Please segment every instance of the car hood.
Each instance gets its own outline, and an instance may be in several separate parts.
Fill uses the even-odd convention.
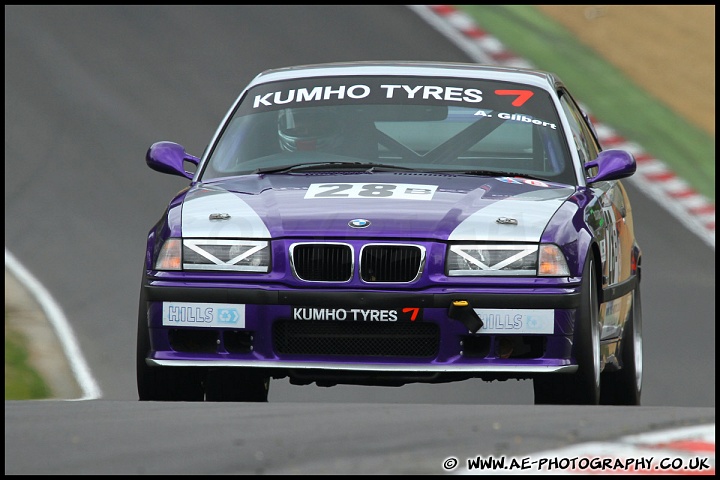
[[[284,174],[250,175],[195,185],[186,192],[182,205],[182,235],[187,238],[271,238],[292,237],[333,238],[366,237],[394,239],[416,239],[466,241],[518,241],[537,242],[552,216],[567,198],[575,192],[570,186],[517,178],[424,173],[364,172],[360,173]],[[351,226],[352,220],[361,220],[363,227]]]

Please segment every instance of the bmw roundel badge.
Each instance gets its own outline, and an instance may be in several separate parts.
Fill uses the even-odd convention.
[[[363,219],[354,219],[350,221],[349,221],[348,225],[353,228],[365,228],[369,226],[370,226],[371,222],[369,220]]]

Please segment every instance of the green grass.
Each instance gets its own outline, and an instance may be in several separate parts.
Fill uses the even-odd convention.
[[[715,202],[715,138],[683,119],[658,99],[645,92],[620,71],[605,61],[591,49],[578,42],[568,30],[530,5],[461,5],[456,7],[471,16],[476,24],[496,38],[512,53],[532,63],[535,67],[556,73],[565,83],[578,101],[584,105],[600,123],[607,125],[624,138],[641,146],[643,150],[664,163],[698,192]]]
[[[51,399],[52,392],[38,372],[30,365],[28,356],[27,339],[22,333],[8,326],[7,317],[13,314],[6,309],[5,314],[5,400]]]

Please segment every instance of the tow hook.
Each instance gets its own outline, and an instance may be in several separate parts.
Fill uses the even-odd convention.
[[[483,326],[483,322],[479,317],[474,310],[466,300],[454,300],[449,308],[448,313],[449,318],[462,322],[471,333],[476,333]]]

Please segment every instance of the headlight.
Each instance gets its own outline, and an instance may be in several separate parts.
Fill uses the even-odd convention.
[[[182,270],[181,240],[176,238],[169,238],[163,245],[155,263],[155,269],[160,270]]]
[[[569,276],[569,270],[564,256],[558,247],[552,244],[532,245],[454,245],[450,246],[446,264],[448,276]]]
[[[570,272],[567,263],[566,258],[557,245],[551,244],[541,244],[539,249],[538,276],[570,276]]]
[[[171,238],[166,241],[161,250],[155,266],[159,270],[200,270],[233,271],[267,273],[270,267],[270,255],[269,242],[265,241],[214,239],[182,239],[182,249],[180,248],[181,240],[176,238]]]

